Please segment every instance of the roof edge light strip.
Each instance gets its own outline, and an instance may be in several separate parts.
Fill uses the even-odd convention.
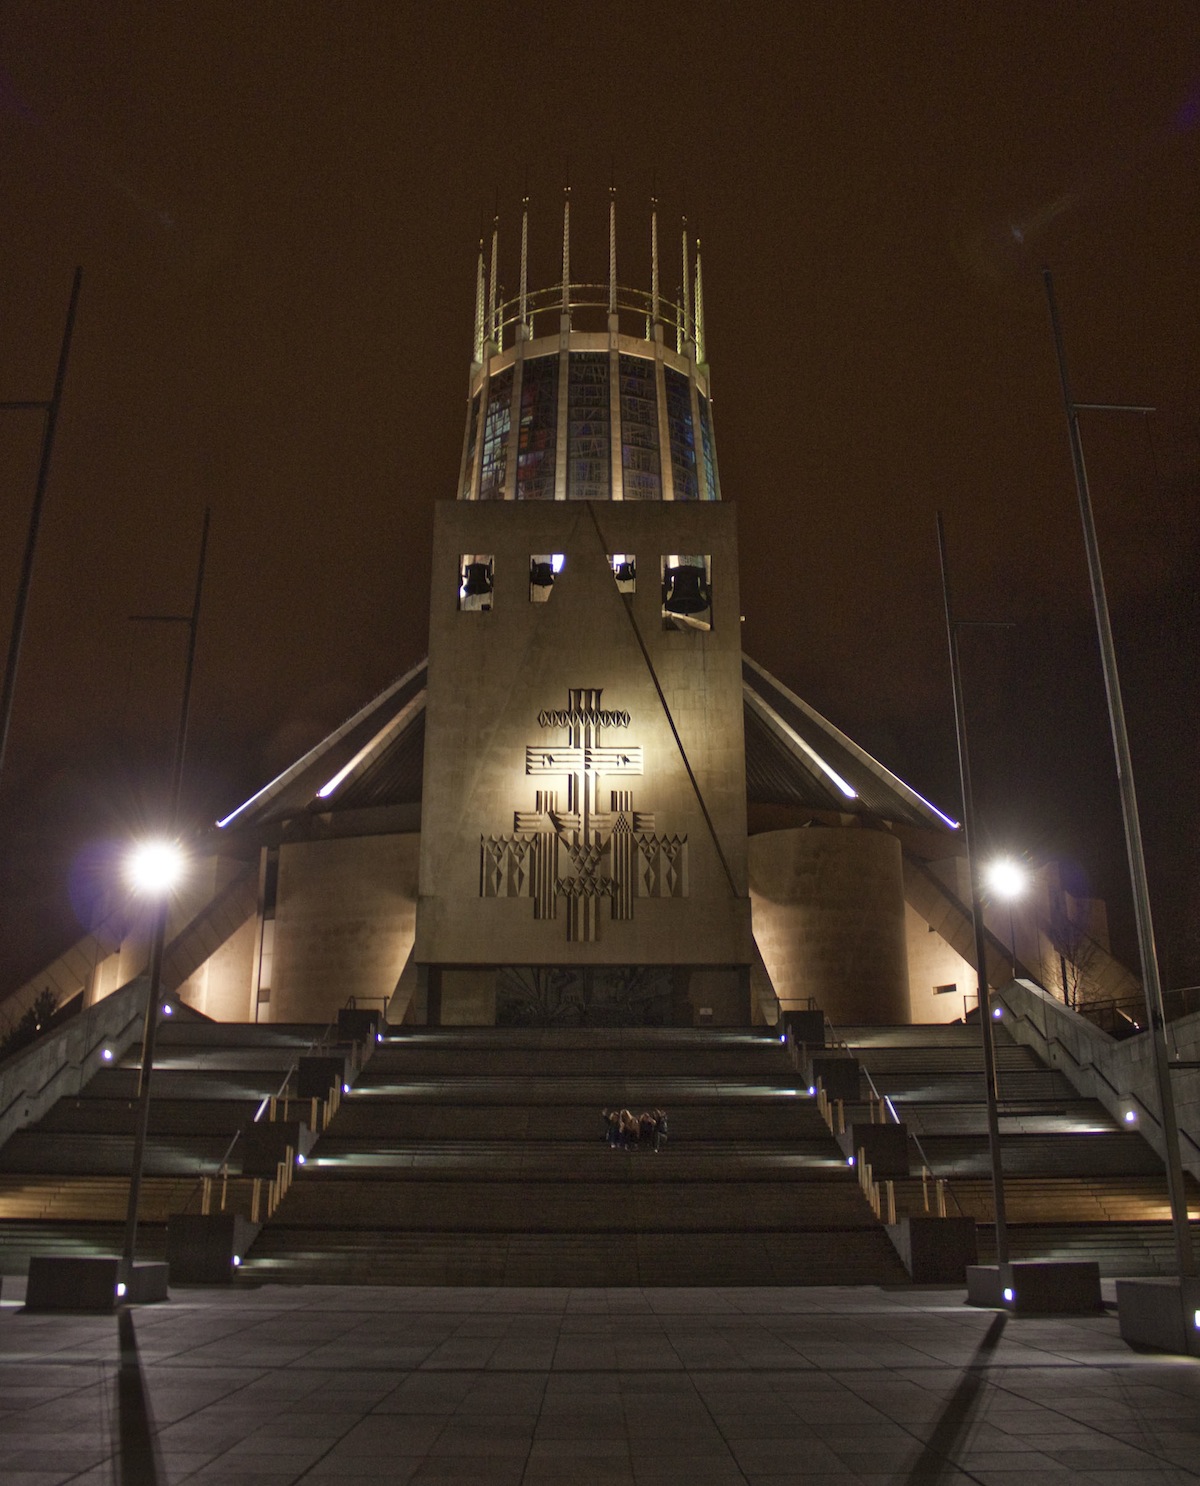
[[[744,694],[751,705],[782,731],[791,743],[802,751],[836,786],[847,799],[859,799],[857,792],[765,701],[744,684]]]
[[[423,659],[403,676],[386,688],[357,712],[332,734],[327,736],[226,816],[216,822],[217,828],[223,829],[254,804],[265,799],[288,783],[368,716],[372,711],[385,703],[427,666],[427,659]]]
[[[360,764],[379,748],[384,746],[406,726],[417,710],[424,705],[427,689],[423,688],[342,767],[330,780],[317,791],[316,798],[323,800],[332,795]]]
[[[843,746],[864,765],[883,778],[903,794],[915,800],[953,830],[960,830],[961,823],[948,816],[884,765],[870,755],[832,723],[794,693],[743,650],[742,660],[756,675],[795,705],[807,716],[834,735]],[[757,695],[749,691],[747,695]]]

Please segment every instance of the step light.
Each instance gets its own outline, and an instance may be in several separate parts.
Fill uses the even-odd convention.
[[[306,1158],[304,1154],[298,1152],[296,1156],[296,1166],[303,1166],[306,1162]]]
[[[1009,1287],[1003,1289],[1003,1298],[1006,1303],[1012,1303],[1015,1299],[1015,1291]]]
[[[1130,1108],[1125,1110],[1123,1117],[1125,1124],[1131,1124],[1136,1123],[1137,1117],[1136,1109]]]
[[[814,1085],[809,1085],[807,1093],[808,1092],[809,1096],[815,1096],[816,1092],[816,1089]]]
[[[162,1009],[163,1015],[168,1016],[172,1016],[174,1012],[173,1006],[169,1003],[164,1003]]]
[[[1002,1018],[1003,1014],[1003,1006],[996,1006],[991,1013],[994,1020],[998,1020]]]
[[[847,1156],[847,1166],[854,1167],[856,1159],[854,1155]]]
[[[342,1087],[342,1091],[343,1095],[349,1094],[350,1090],[350,1084],[347,1082],[343,1082]]]
[[[118,1282],[115,1288],[115,1293],[118,1298],[123,1298],[126,1294],[127,1288],[125,1282]]]
[[[101,1059],[106,1062],[112,1062],[114,1055],[112,1049],[108,1047],[104,1047],[101,1051]]]
[[[236,1268],[242,1264],[241,1256],[236,1254],[232,1256],[232,1266]]]

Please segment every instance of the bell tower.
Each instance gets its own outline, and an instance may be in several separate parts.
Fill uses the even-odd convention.
[[[435,516],[420,875],[414,955],[431,1023],[748,1024],[752,949],[747,874],[745,766],[735,510],[721,501],[706,359],[700,245],[681,235],[684,292],[677,304],[660,293],[657,204],[650,207],[651,283],[640,290],[617,281],[616,194],[609,192],[608,283],[577,282],[571,274],[571,199],[564,197],[561,277],[546,288],[529,288],[528,203],[522,209],[519,293],[498,298],[499,224],[477,259],[473,356],[457,500],[439,504]]]

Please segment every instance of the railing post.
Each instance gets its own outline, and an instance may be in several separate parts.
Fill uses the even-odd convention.
[[[840,1135],[845,1133],[846,1126],[845,1122],[844,1103],[843,1099],[838,1098],[836,1102],[837,1114],[837,1133]]]
[[[206,1175],[202,1177],[201,1188],[201,1215],[205,1216],[209,1215],[211,1208],[212,1181],[210,1176]]]
[[[226,1208],[228,1185],[228,1164],[224,1163],[221,1169],[221,1181],[220,1212],[224,1213]]]
[[[945,1184],[945,1179],[939,1178],[936,1183],[937,1211],[937,1216],[944,1219],[947,1215],[946,1207]]]
[[[888,1179],[885,1183],[885,1187],[887,1211],[887,1222],[891,1225],[897,1223],[894,1180]]]

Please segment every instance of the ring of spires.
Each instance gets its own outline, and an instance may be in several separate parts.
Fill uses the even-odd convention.
[[[488,345],[494,352],[503,349],[506,339],[533,339],[535,317],[556,310],[568,327],[574,309],[605,310],[610,317],[625,311],[644,317],[646,339],[654,338],[655,328],[662,325],[665,338],[674,335],[676,352],[693,355],[700,365],[706,362],[702,269],[699,237],[694,240],[694,260],[685,216],[681,230],[681,286],[676,301],[662,296],[660,284],[657,196],[650,199],[651,284],[648,291],[618,282],[616,188],[609,187],[608,275],[606,284],[571,281],[570,186],[564,188],[561,274],[557,283],[530,291],[528,267],[529,195],[522,196],[520,275],[518,295],[505,299],[498,283],[499,214],[493,216],[489,256],[480,237],[475,285],[474,360],[481,363]]]

